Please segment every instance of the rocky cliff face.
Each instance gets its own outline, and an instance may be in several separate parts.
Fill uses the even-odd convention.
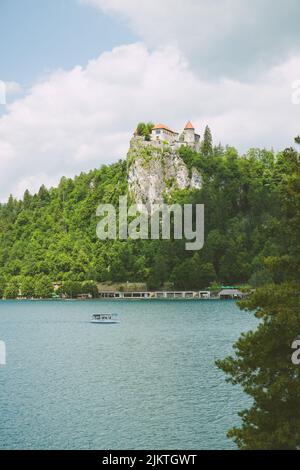
[[[190,171],[178,153],[177,149],[171,145],[156,144],[155,142],[146,142],[136,137],[131,140],[130,147],[127,157],[128,165],[128,184],[130,193],[137,204],[145,204],[149,209],[152,204],[162,203],[165,195],[169,194],[176,189],[200,189],[202,185],[201,174],[194,168]]]

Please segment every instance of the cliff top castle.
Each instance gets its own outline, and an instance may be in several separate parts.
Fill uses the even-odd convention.
[[[154,125],[151,132],[150,137],[147,141],[152,143],[156,143],[156,145],[162,145],[168,143],[173,147],[177,148],[183,145],[191,147],[198,152],[200,145],[200,135],[196,133],[193,124],[188,120],[181,134],[171,129],[166,125],[161,123]],[[139,134],[135,130],[134,137],[138,137],[143,138],[137,135]]]

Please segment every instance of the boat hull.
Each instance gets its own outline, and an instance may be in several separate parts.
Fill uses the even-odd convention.
[[[91,320],[91,323],[96,324],[116,324],[121,322],[118,320]]]

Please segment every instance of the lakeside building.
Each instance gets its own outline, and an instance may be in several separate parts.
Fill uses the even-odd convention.
[[[212,298],[210,291],[135,291],[128,292],[118,291],[98,291],[99,298],[127,299],[208,299]]]
[[[223,289],[217,293],[218,292],[211,292],[207,290],[203,291],[145,291],[140,290],[138,291],[103,291],[99,290],[98,293],[99,298],[122,299],[176,299],[215,300],[224,300],[228,299],[239,300],[244,298],[247,295],[235,288],[229,289]]]
[[[241,299],[245,296],[244,295],[240,290],[237,289],[232,288],[228,289],[224,289],[219,292],[218,297],[221,299]]]

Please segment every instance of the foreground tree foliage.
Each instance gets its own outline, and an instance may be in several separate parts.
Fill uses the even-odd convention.
[[[242,420],[241,427],[231,429],[228,434],[241,449],[300,449],[300,366],[292,363],[292,344],[300,335],[300,155],[292,149],[287,149],[280,160],[279,165],[283,171],[278,173],[277,181],[281,197],[281,223],[276,229],[284,247],[277,254],[265,259],[265,264],[272,273],[275,282],[259,289],[248,300],[241,302],[241,307],[249,311],[253,311],[261,321],[256,331],[242,335],[234,347],[236,355],[217,362],[218,366],[229,376],[228,380],[234,384],[240,384],[246,393],[253,398],[253,404],[251,408],[240,413]]]

